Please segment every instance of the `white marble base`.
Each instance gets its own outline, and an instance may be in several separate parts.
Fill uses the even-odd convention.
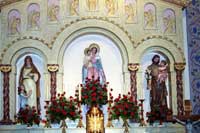
[[[184,127],[176,124],[172,124],[168,123],[161,126],[152,126],[140,127],[136,124],[130,124],[130,133],[166,133],[185,133],[185,131]],[[27,127],[24,125],[0,125],[0,133],[62,133],[62,129],[60,128],[46,128],[35,126],[31,127]],[[67,128],[66,131],[68,133],[86,133],[86,129],[84,128]],[[118,128],[105,128],[105,133],[122,133],[124,132],[124,128],[120,128],[116,127]]]

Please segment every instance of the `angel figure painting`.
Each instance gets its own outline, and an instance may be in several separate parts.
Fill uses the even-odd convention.
[[[107,12],[107,16],[115,16],[116,12],[118,7],[117,0],[105,0],[105,3]]]
[[[176,24],[175,19],[175,14],[173,10],[169,9],[168,9],[164,11],[163,16],[163,27],[162,25],[163,29],[164,34],[165,33],[172,34],[176,32],[176,29],[175,22]]]
[[[98,7],[98,0],[86,0],[87,8],[88,6],[88,11],[97,11]]]
[[[137,16],[135,15],[137,15],[136,12],[137,14],[136,9],[137,5],[135,4],[137,4],[136,1],[137,0],[125,0],[125,9],[126,23],[136,23]]]
[[[48,0],[48,20],[51,22],[55,22],[59,20],[59,12],[60,8],[59,4],[59,0]]]
[[[40,8],[38,4],[30,4],[28,8],[28,29],[33,29],[38,30],[40,27]]]
[[[15,10],[11,10],[8,15],[8,34],[11,35],[19,35],[20,34],[21,26],[21,17],[19,11]]]
[[[154,5],[150,3],[149,3],[145,5],[144,10],[144,28],[147,29],[152,29],[156,28],[156,9]]]
[[[73,16],[78,16],[79,14],[79,0],[70,0],[70,15]]]

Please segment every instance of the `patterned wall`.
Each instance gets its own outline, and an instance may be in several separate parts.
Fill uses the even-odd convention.
[[[193,114],[200,114],[200,15],[199,17],[200,11],[200,1],[198,0],[193,0],[193,1],[187,9],[187,22],[188,40],[188,49],[189,67],[190,77],[191,97],[193,109]]]

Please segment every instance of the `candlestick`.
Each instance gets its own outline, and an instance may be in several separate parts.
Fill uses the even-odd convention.
[[[81,90],[82,92],[82,87],[79,85],[78,84],[79,92],[79,101],[81,101],[81,92],[82,94]]]
[[[141,106],[140,114],[141,114],[140,126],[146,126],[146,124],[144,120],[144,114],[143,116],[144,111],[143,106],[144,99],[139,99]]]
[[[110,89],[108,87],[107,98],[108,102],[110,99],[110,93],[109,95],[110,91],[109,92]]]

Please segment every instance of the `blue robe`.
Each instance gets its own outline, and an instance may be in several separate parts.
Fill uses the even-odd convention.
[[[19,100],[20,108],[24,108],[27,104],[28,99],[25,95],[21,93],[20,95],[19,93]]]

